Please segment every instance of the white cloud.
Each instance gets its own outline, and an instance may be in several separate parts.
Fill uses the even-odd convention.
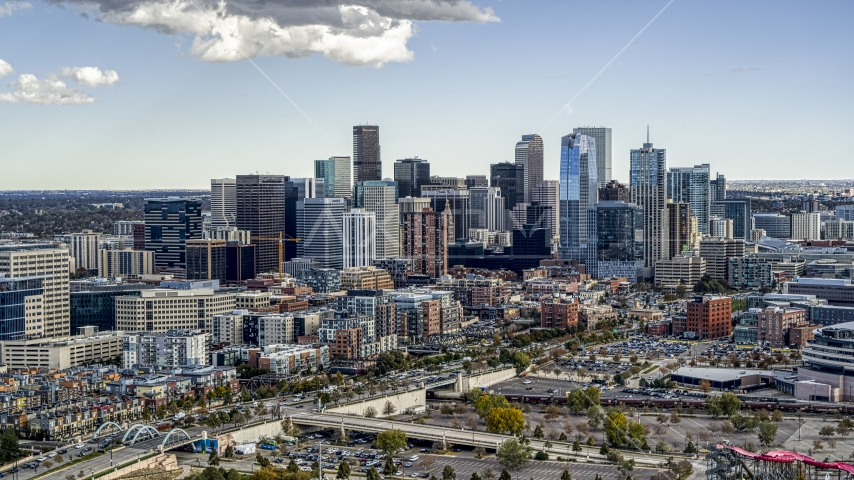
[[[151,28],[165,34],[188,34],[194,36],[190,52],[207,61],[220,62],[235,61],[260,56],[282,56],[297,58],[319,53],[333,60],[349,65],[368,65],[380,68],[384,63],[412,61],[414,54],[406,45],[415,33],[414,21],[433,21],[490,22],[499,20],[491,8],[481,8],[466,0],[351,0],[344,3],[337,0],[48,0],[60,4],[74,4],[98,13],[100,20],[111,23]]]
[[[40,80],[31,74],[21,74],[17,81],[8,84],[16,90],[8,93],[0,93],[0,101],[5,102],[17,103],[21,102],[48,105],[77,105],[95,102],[95,99],[82,90],[70,88],[62,81],[58,79],[48,79]]]
[[[79,84],[93,87],[101,85],[111,85],[117,82],[119,79],[117,72],[113,70],[106,70],[102,72],[98,67],[65,67],[60,70],[59,77],[64,78],[68,78]]]
[[[14,12],[24,10],[31,10],[32,6],[30,3],[21,1],[6,1],[4,4],[0,5],[0,17],[8,16],[13,14]]]
[[[1,59],[0,60],[0,78],[4,77],[13,72],[14,70],[11,65],[7,62]]]

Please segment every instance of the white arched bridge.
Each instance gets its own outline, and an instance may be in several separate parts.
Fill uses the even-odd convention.
[[[142,424],[133,424],[125,430],[122,426],[113,422],[105,422],[95,432],[93,439],[98,439],[102,431],[109,433],[114,431],[121,434],[121,444],[129,447],[143,444],[147,448],[159,446],[164,451],[184,445],[193,441],[193,439],[185,430],[178,428],[174,428],[165,434],[148,425]]]

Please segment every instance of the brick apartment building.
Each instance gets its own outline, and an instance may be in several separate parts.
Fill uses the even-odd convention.
[[[788,307],[786,308],[768,308],[758,313],[758,340],[767,346],[776,347],[783,347],[788,345],[790,329],[793,327],[807,326],[806,313],[804,309]]]
[[[732,302],[730,297],[698,297],[691,301],[687,302],[687,316],[685,329],[686,333],[692,332],[698,339],[712,339],[725,338],[731,336],[732,330]]]
[[[561,328],[565,329],[578,324],[579,310],[579,302],[575,299],[562,299],[558,297],[543,302],[541,305],[541,328]]]

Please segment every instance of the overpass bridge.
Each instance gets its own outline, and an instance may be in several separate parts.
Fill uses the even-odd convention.
[[[180,447],[198,440],[182,429],[178,428],[174,428],[165,434],[148,425],[142,424],[133,424],[126,429],[119,425],[113,422],[105,422],[96,431],[92,440],[98,440],[99,436],[102,432],[106,433],[115,432],[121,434],[121,444],[128,448],[133,448],[141,450],[158,449],[164,451]],[[205,436],[203,431],[202,437]]]

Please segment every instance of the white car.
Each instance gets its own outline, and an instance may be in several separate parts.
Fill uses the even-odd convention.
[[[84,447],[85,445],[82,443],[80,443],[74,446],[75,449],[80,449]]]
[[[46,456],[49,458],[53,458],[58,454],[55,452],[51,452]]]
[[[527,384],[531,384],[534,383],[530,380],[525,380],[521,383],[527,385]]]
[[[45,457],[40,457],[35,460],[41,463],[42,462],[44,462],[48,459]]]
[[[409,458],[409,462],[414,462],[418,460],[420,458],[416,455],[414,455]]]

